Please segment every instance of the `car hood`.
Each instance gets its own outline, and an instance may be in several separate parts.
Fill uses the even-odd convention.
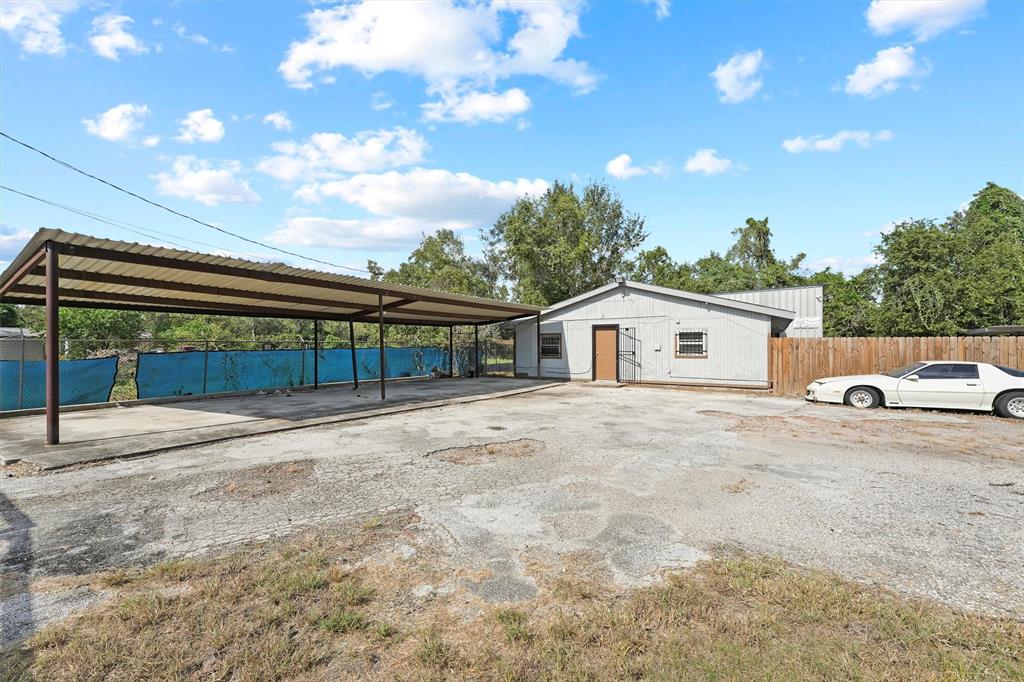
[[[862,375],[853,375],[830,377],[821,378],[814,380],[818,383],[849,382],[855,383],[864,382],[896,381],[896,378],[881,374],[866,374]]]

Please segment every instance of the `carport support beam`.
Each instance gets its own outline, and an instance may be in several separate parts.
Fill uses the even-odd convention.
[[[449,377],[454,377],[454,356],[453,333],[453,326],[449,326]]]
[[[319,375],[318,368],[319,342],[320,320],[316,319],[314,322],[314,342],[313,347],[314,351],[313,366],[314,379],[313,386],[314,389],[318,389],[318,379]]]
[[[59,408],[60,400],[59,367],[59,252],[56,243],[48,242],[46,246],[45,341],[45,371],[46,445],[59,445]]]
[[[354,324],[351,318],[348,322],[350,339],[351,356],[353,380],[353,390],[358,389],[357,356],[356,358],[356,343],[354,335]]]
[[[541,317],[539,313],[536,316],[536,336],[537,364],[538,362],[537,371],[537,378],[542,379],[541,364]]]
[[[385,387],[387,370],[386,362],[384,316],[384,311],[383,296],[379,294],[378,299],[379,346],[380,352],[380,390],[381,400],[386,400],[386,391]]]
[[[474,323],[474,374],[478,379],[480,376],[479,351],[479,325]]]

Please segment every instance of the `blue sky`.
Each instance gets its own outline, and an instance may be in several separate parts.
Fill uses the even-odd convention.
[[[806,251],[808,264],[857,271],[869,262],[880,230],[906,217],[944,218],[990,180],[1022,192],[1024,179],[1024,3],[979,0],[810,2],[445,3],[24,2],[5,0],[2,6],[0,129],[73,164],[202,219],[288,250],[359,269],[370,259],[395,266],[430,229],[456,227],[474,252],[479,250],[478,232],[522,193],[540,192],[552,181],[606,180],[618,190],[628,208],[648,218],[648,247],[663,245],[679,260],[691,260],[731,244],[730,231],[750,216],[769,216],[780,256]],[[188,223],[57,166],[4,140],[0,172],[6,186],[145,228],[144,236],[3,192],[0,260],[10,260],[31,233],[42,225],[118,238],[308,264]]]

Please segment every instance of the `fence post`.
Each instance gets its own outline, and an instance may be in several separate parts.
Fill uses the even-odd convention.
[[[313,365],[314,379],[313,383],[314,389],[318,389],[318,364],[319,342],[319,334],[320,320],[314,320],[314,361]]]
[[[24,383],[25,344],[26,341],[23,330],[19,330],[20,338],[21,342],[20,357],[19,382],[19,392],[18,409],[23,409]]]
[[[357,368],[356,345],[354,334],[354,326],[353,322],[350,318],[348,321],[349,330],[353,379],[353,390],[358,389],[358,375]]]
[[[204,361],[203,384],[203,395],[207,395],[208,377],[208,368],[209,346],[209,340],[205,340]],[[138,370],[136,366],[136,373]]]

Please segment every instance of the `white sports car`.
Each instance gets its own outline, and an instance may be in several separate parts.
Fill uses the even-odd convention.
[[[807,401],[839,403],[862,409],[880,406],[891,407],[944,408],[995,412],[1002,417],[1024,419],[1024,371],[985,363],[942,361],[915,362],[889,373],[823,378],[812,382],[807,388],[806,396]]]

